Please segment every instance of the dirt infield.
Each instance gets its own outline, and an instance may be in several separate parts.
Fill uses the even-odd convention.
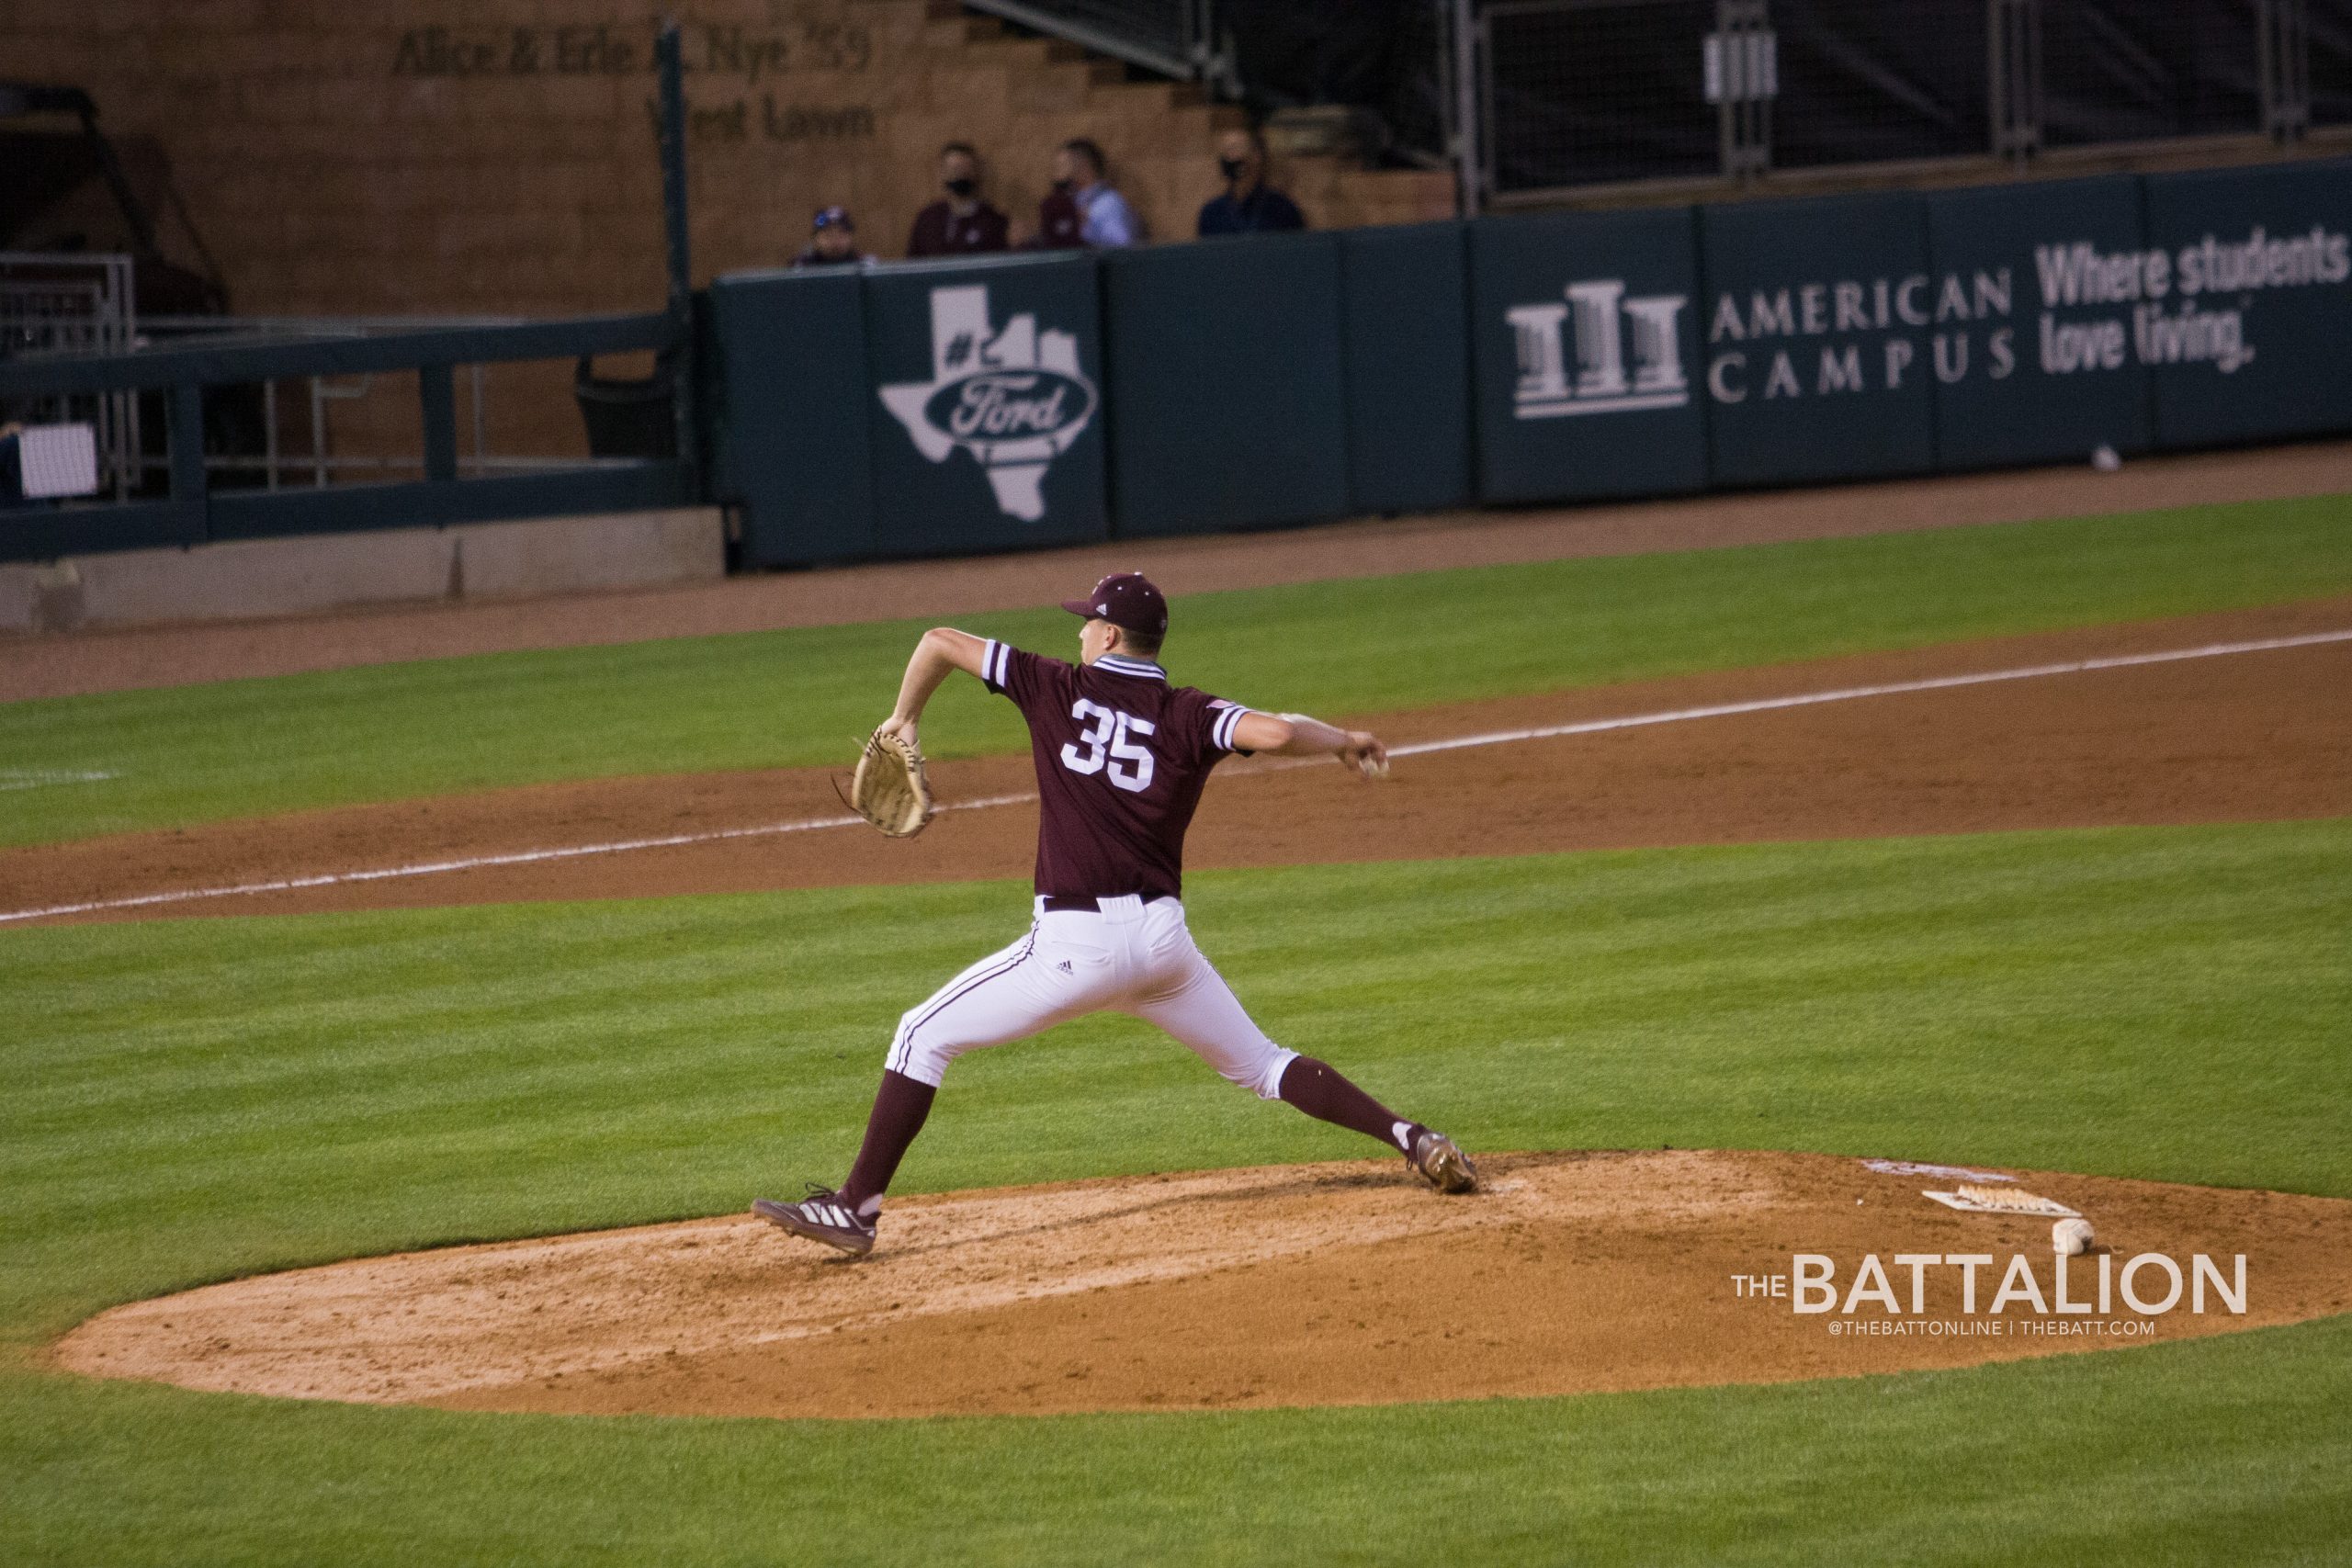
[[[2352,813],[2352,643],[2340,642],[1722,716],[1406,758],[1387,785],[1361,785],[1321,770],[1236,761],[1218,771],[1190,841],[1189,863],[1199,868],[1356,860],[1374,843],[1384,859],[2011,829],[2313,818]],[[842,808],[822,771],[580,782],[0,852],[1,912],[679,836],[756,830],[750,836],[97,911],[84,919],[281,912],[1022,876],[1034,850],[1034,804],[947,811],[918,840],[888,844],[859,827],[761,833],[760,829],[842,819]],[[2109,656],[2352,628],[2352,599],[1577,691],[1382,716],[1382,732],[1396,744]],[[1024,755],[942,763],[933,776],[947,803],[1021,795],[1035,787]]]
[[[1459,567],[1787,541],[2352,491],[2352,442],[2143,458],[2110,475],[2083,466],[1582,507],[1468,512],[1347,523],[1283,533],[1147,540],[986,558],[884,564],[743,578],[688,588],[505,603],[433,605],[241,624],[0,637],[0,701],[220,680],[501,650],[591,645],[907,616],[941,616],[1048,604],[1110,570],[1146,570],[1173,594]]]
[[[547,1412],[794,1416],[880,1416],[1358,1404],[1781,1381],[1945,1367],[2177,1339],[2320,1316],[2352,1306],[2352,1201],[2023,1171],[2021,1185],[2089,1216],[2106,1254],[2073,1261],[2063,1311],[2047,1218],[1953,1213],[1920,1195],[1953,1182],[1824,1155],[1671,1151],[1492,1156],[1486,1195],[1440,1200],[1386,1161],[1202,1172],[918,1198],[894,1203],[876,1255],[849,1263],[743,1217],[400,1255],[241,1280],[111,1310],[60,1341],[53,1359],[71,1371],[284,1396]],[[2122,1294],[2126,1268],[2141,1253],[2164,1254],[2193,1282],[2200,1252],[2231,1285],[2245,1255],[2244,1314],[2211,1288],[2150,1316]],[[1746,1296],[1733,1277],[1790,1277],[1798,1252],[1830,1258],[1839,1311],[1798,1314],[1792,1297]],[[1973,1313],[1956,1265],[1909,1268],[1896,1255],[1984,1255]],[[1991,1311],[2015,1258],[2025,1258],[2043,1306],[2020,1294]],[[2137,1302],[2154,1308],[2169,1288],[2160,1264],[2131,1269]],[[1890,1292],[1841,1310],[1873,1254]],[[2116,1292],[2098,1310],[2102,1267]]]

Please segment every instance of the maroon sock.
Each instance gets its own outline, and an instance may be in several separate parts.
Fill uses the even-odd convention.
[[[838,1194],[845,1206],[862,1213],[870,1201],[877,1207],[905,1153],[923,1126],[936,1092],[934,1088],[892,1070],[886,1070],[873,1106],[860,1151]]]
[[[1409,1153],[1412,1140],[1422,1129],[1420,1124],[1396,1115],[1321,1060],[1301,1055],[1287,1065],[1280,1084],[1280,1098],[1307,1114],[1365,1134],[1404,1153]]]

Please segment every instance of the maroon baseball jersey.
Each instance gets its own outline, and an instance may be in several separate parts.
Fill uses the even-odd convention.
[[[1040,204],[1039,229],[1032,243],[1035,248],[1052,249],[1083,247],[1084,215],[1074,198],[1068,192],[1057,190],[1048,194]]]
[[[957,216],[950,203],[943,200],[923,208],[911,227],[907,254],[911,258],[959,254],[999,252],[1008,249],[1008,220],[1002,212],[984,201],[970,215]]]
[[[1041,801],[1035,889],[1052,897],[1180,895],[1183,840],[1210,770],[1237,748],[1235,732],[1247,708],[1189,687],[1173,687],[1157,664],[1109,654],[1081,668],[990,640],[984,647],[983,681],[1016,704],[1029,725]]]

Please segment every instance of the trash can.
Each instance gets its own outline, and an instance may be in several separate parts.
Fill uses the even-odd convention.
[[[673,459],[677,457],[675,363],[665,355],[657,359],[652,376],[639,378],[607,378],[595,376],[591,356],[582,356],[575,367],[574,393],[581,410],[592,457],[602,458]]]

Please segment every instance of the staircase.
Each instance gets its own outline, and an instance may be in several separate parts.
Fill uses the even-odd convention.
[[[923,40],[941,67],[969,74],[974,118],[1002,124],[1002,139],[989,135],[984,123],[955,134],[978,144],[989,165],[989,195],[1012,217],[1016,236],[1035,228],[1037,203],[1046,192],[1052,147],[1073,136],[1089,136],[1107,152],[1111,181],[1138,211],[1153,241],[1191,239],[1199,208],[1224,188],[1214,160],[1216,135],[1247,123],[1240,107],[1213,101],[1197,83],[1132,80],[1128,66],[1057,39],[1017,36],[997,18],[972,14],[953,0],[926,0]],[[1269,129],[1273,155],[1268,182],[1289,194],[1317,230],[1452,218],[1455,200],[1451,174],[1436,171],[1365,169],[1356,159],[1326,151],[1285,152],[1278,127]],[[990,99],[1003,107],[1001,115],[987,112]]]

